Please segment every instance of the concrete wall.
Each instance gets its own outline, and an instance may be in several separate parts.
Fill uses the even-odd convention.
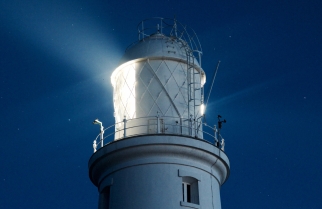
[[[99,208],[122,209],[161,209],[190,208],[221,209],[220,196],[220,186],[225,182],[229,175],[229,161],[225,153],[206,141],[197,139],[177,136],[165,135],[156,135],[154,136],[145,136],[129,138],[113,142],[105,146],[94,153],[89,162],[89,174],[92,181],[98,188],[100,193]],[[194,204],[182,202],[182,177],[189,176],[198,180],[199,200],[199,204]],[[109,186],[110,195],[103,194]]]

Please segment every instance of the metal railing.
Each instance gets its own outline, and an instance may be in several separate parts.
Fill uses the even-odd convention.
[[[216,146],[224,150],[224,140],[218,132],[218,130],[215,125],[212,127],[201,121],[195,121],[191,118],[182,118],[165,116],[161,117],[157,116],[143,117],[126,120],[128,119],[124,118],[122,122],[116,123],[102,130],[93,141],[93,145],[94,153],[100,148],[116,140],[120,140],[136,136],[149,135],[174,135],[192,137],[206,140],[212,143]],[[150,123],[151,120],[156,123]],[[107,132],[107,134],[103,134]]]
[[[183,24],[175,19],[169,18],[155,17],[142,20],[137,26],[138,34],[138,40],[131,44],[127,47],[126,51],[138,42],[143,41],[147,38],[154,34],[163,34],[183,43],[189,47],[194,55],[198,58],[199,65],[201,66],[201,57],[203,53],[201,45],[197,35],[195,31],[191,28]]]
[[[169,35],[172,37],[178,38],[184,40],[189,45],[192,50],[202,52],[202,50],[201,45],[197,36],[194,30],[178,21],[174,18],[151,17],[143,20],[139,23],[137,27],[138,33],[138,38],[139,40],[143,40],[147,37],[151,36],[151,34],[153,34],[157,33]]]

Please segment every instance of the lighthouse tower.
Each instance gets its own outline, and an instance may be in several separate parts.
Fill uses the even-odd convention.
[[[138,26],[138,40],[127,48],[119,66],[115,69],[111,77],[114,93],[113,97],[115,124],[105,129],[99,120],[93,121],[101,126],[101,132],[93,142],[94,152],[89,161],[89,177],[99,192],[98,209],[183,209],[188,208],[221,209],[220,187],[227,180],[230,170],[228,158],[219,142],[223,140],[215,127],[211,127],[203,123],[204,99],[203,89],[207,77],[201,66],[201,59],[202,51],[197,37],[193,30],[172,19],[158,18],[143,20]]]

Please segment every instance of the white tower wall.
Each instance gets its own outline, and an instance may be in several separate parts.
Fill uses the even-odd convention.
[[[202,140],[192,138],[175,136],[166,136],[147,136],[131,137],[123,140],[119,140],[105,146],[97,151],[91,158],[89,162],[90,174],[91,181],[98,187],[100,193],[99,202],[99,209],[160,209],[169,208],[173,209],[196,208],[221,209],[220,194],[220,186],[227,180],[229,173],[229,161],[225,153],[211,144]],[[196,194],[193,196],[195,203],[190,203],[183,200],[183,181],[190,183],[196,182]],[[109,190],[109,195],[104,194],[105,190]],[[193,182],[188,182],[190,178]]]
[[[161,34],[156,34],[141,42],[128,50],[125,55],[127,61],[120,66],[113,72],[111,80],[114,88],[114,103],[116,127],[115,141],[124,137],[124,117],[127,121],[127,136],[150,133],[157,133],[156,126],[156,119],[157,115],[162,118],[160,121],[160,132],[164,133],[189,135],[203,138],[202,129],[200,125],[202,113],[202,90],[205,80],[205,74],[198,64],[197,60],[194,57],[189,69],[187,61],[187,53],[182,46],[182,42],[174,40]],[[136,52],[135,56],[131,55]]]

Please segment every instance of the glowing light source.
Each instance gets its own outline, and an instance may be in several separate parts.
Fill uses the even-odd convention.
[[[122,101],[126,103],[122,103],[125,105],[125,111],[127,112],[128,116],[127,118],[130,119],[135,118],[135,112],[136,108],[135,101],[135,81],[136,83],[135,74],[135,64],[134,62],[131,66],[127,66],[124,70],[124,75],[126,76],[125,81],[125,83],[122,88],[121,93]]]
[[[206,105],[202,104],[201,103],[200,110],[201,115],[203,115],[205,112],[205,106]]]
[[[114,104],[116,123],[122,122],[125,115],[127,119],[132,119],[136,117],[135,91],[136,77],[135,71],[136,63],[127,63],[126,65],[122,65],[114,71],[111,77],[112,84],[114,88]]]

